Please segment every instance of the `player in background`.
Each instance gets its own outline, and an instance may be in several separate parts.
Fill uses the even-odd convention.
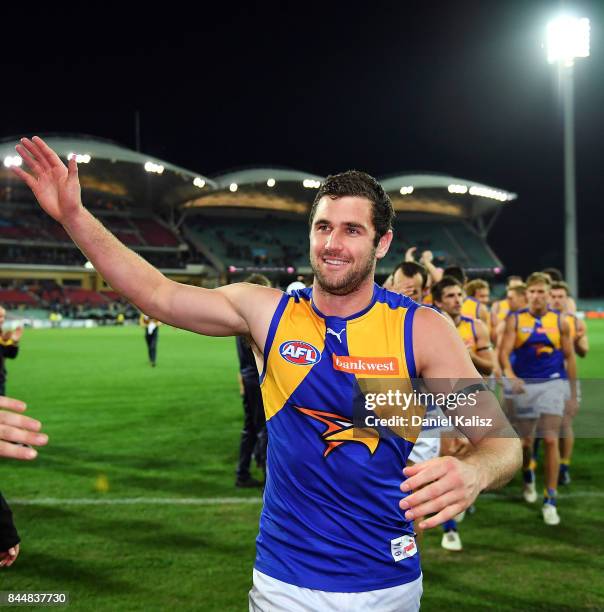
[[[463,302],[461,313],[465,316],[474,319],[480,319],[489,330],[490,328],[490,316],[488,306],[490,298],[490,288],[488,282],[482,279],[473,279],[465,284],[464,288],[466,296]]]
[[[526,291],[526,284],[516,284],[507,290],[506,301],[509,309],[506,318],[512,313],[523,309],[527,307]],[[499,365],[499,371],[502,374],[501,379],[503,390],[503,397],[502,404],[505,413],[512,422],[514,421],[513,396],[509,382],[505,377]],[[501,347],[506,326],[506,320],[497,322],[496,328],[495,349],[495,356],[498,364],[501,363],[500,355]],[[535,471],[536,465],[531,465],[531,469]]]
[[[426,268],[420,264],[414,261],[404,261],[397,266],[384,285],[384,288],[409,297],[420,304],[422,298],[423,292],[427,282],[428,276]]]
[[[246,488],[263,486],[263,483],[252,477],[250,471],[251,458],[254,454],[257,465],[264,473],[266,481],[266,460],[267,438],[266,423],[258,370],[255,357],[248,339],[244,336],[236,336],[236,344],[239,366],[238,381],[243,404],[244,416],[244,422],[240,442],[239,458],[236,475],[236,487]],[[253,274],[246,278],[244,282],[267,287],[271,287],[271,282],[267,277],[261,274]],[[286,293],[290,292],[289,287]]]
[[[550,267],[543,270],[542,272],[548,276],[550,280],[550,283],[559,282],[565,282],[561,271],[556,268]],[[576,302],[573,297],[569,295],[567,299],[566,305],[566,309],[569,314],[576,314],[577,310]]]
[[[26,404],[16,399],[0,396],[0,457],[22,460],[33,460],[37,455],[37,451],[30,446],[42,446],[48,443],[48,436],[40,432],[41,422],[18,413],[26,411]],[[13,521],[12,511],[0,493],[0,567],[8,567],[13,564],[19,554],[20,546],[20,539]]]
[[[5,359],[15,359],[19,351],[19,342],[22,336],[23,328],[19,327],[13,331],[3,331],[2,328],[5,322],[6,312],[4,308],[0,306],[0,396],[5,396],[7,373],[5,363]]]
[[[432,305],[431,287],[443,277],[443,269],[434,265],[433,261],[434,259],[433,254],[430,250],[426,250],[421,253],[420,258],[418,262],[426,272],[427,275],[423,285],[423,292],[420,299],[415,300],[426,305]],[[415,262],[415,254],[417,247],[413,246],[408,248],[405,254],[405,262]]]
[[[568,313],[569,287],[564,281],[557,281],[552,284],[551,293],[551,305],[554,310],[558,310],[565,316],[570,328],[570,333],[576,355],[582,358],[586,357],[589,350],[589,345],[586,323],[574,314]],[[560,459],[559,484],[566,485],[571,483],[570,466],[574,445],[574,433],[572,424],[573,418],[566,409],[562,423],[560,442]],[[580,403],[580,391],[579,382],[577,382],[577,402]],[[568,392],[570,396],[570,386]]]
[[[465,317],[461,313],[464,296],[463,287],[457,279],[446,276],[432,287],[433,302],[437,309],[450,317],[472,360],[479,373],[486,377],[490,375],[493,369],[493,363],[492,350],[487,327],[481,320]],[[444,523],[443,527],[442,548],[453,551],[462,551],[462,544],[457,524],[462,517],[458,516]],[[451,437],[441,436],[441,455],[449,455],[462,456],[467,450],[466,441],[458,436]]]
[[[149,362],[152,367],[156,367],[158,337],[159,333],[159,327],[162,323],[158,320],[143,313],[141,313],[139,320],[139,325],[145,328],[145,340],[147,347]]]
[[[510,379],[514,396],[514,409],[517,430],[522,439],[523,455],[524,499],[529,503],[536,502],[535,472],[530,467],[536,426],[544,442],[545,448],[544,471],[545,488],[542,510],[544,522],[549,525],[557,525],[561,521],[556,506],[560,456],[559,451],[559,438],[565,406],[566,388],[570,384],[570,397],[566,403],[566,408],[573,417],[577,410],[576,389],[576,370],[575,355],[568,322],[560,314],[549,307],[551,285],[548,277],[542,273],[532,273],[526,281],[528,308],[512,313],[508,316],[500,353],[501,363],[505,376]]]
[[[506,284],[506,294],[503,299],[497,300],[492,303],[490,313],[491,319],[491,323],[490,327],[491,331],[491,338],[494,345],[497,346],[497,338],[498,330],[502,327],[504,327],[504,321],[510,311],[516,310],[512,308],[511,309],[508,297],[508,293],[511,288],[524,284],[522,277],[515,275],[507,277]]]

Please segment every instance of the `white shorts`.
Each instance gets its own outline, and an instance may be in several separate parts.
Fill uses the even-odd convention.
[[[408,458],[414,464],[440,456],[440,436],[438,430],[423,430],[418,437]]]
[[[557,379],[542,382],[530,384],[525,384],[523,393],[513,395],[514,409],[516,419],[536,419],[543,414],[558,416],[562,417],[564,413],[566,388],[568,388],[567,380]]]
[[[417,612],[420,607],[420,601],[423,590],[422,585],[422,575],[414,581],[394,587],[370,591],[350,593],[323,591],[299,587],[275,579],[254,569],[253,574],[253,586],[249,593],[249,612],[355,612]]]

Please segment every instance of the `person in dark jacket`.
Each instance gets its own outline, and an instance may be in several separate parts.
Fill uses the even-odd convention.
[[[6,358],[15,359],[19,350],[19,341],[22,335],[22,328],[18,327],[15,331],[3,332],[2,329],[5,319],[6,312],[4,308],[0,306],[0,394],[2,397],[5,393],[6,377],[6,368],[4,362]]]
[[[263,483],[252,477],[250,473],[251,456],[255,456],[257,465],[265,472],[266,462],[267,434],[263,403],[257,366],[249,337],[237,336],[236,343],[240,369],[239,376],[240,392],[243,400],[244,416],[244,424],[241,436],[239,459],[236,483],[236,487],[261,487]],[[270,287],[271,283],[263,274],[253,274],[244,281],[250,283]]]
[[[27,406],[21,401],[5,397],[0,397],[0,408],[12,411],[0,410],[0,457],[28,460],[34,459],[38,453],[28,445],[44,446],[48,440],[48,435],[40,433],[41,423],[33,419],[13,412],[23,412]],[[14,524],[12,512],[0,492],[0,567],[8,567],[13,564],[19,553],[19,545],[20,539]]]

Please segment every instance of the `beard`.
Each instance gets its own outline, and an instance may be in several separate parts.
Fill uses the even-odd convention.
[[[311,252],[310,259],[311,267],[320,288],[327,293],[334,295],[347,295],[357,290],[365,280],[374,273],[376,247],[372,247],[372,249],[368,256],[356,266],[352,266],[344,275],[333,278],[327,278],[323,273],[320,267],[320,261]],[[321,253],[320,259],[327,256],[325,253]]]

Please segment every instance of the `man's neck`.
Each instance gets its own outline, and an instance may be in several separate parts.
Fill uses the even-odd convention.
[[[344,295],[335,295],[326,291],[320,287],[316,279],[313,284],[313,301],[318,310],[325,315],[346,318],[365,309],[371,302],[373,296],[374,286],[373,275],[364,281],[354,292]]]
[[[548,308],[549,307],[545,306],[544,307],[536,308],[529,308],[529,311],[532,316],[537,317],[541,317],[547,313]]]

